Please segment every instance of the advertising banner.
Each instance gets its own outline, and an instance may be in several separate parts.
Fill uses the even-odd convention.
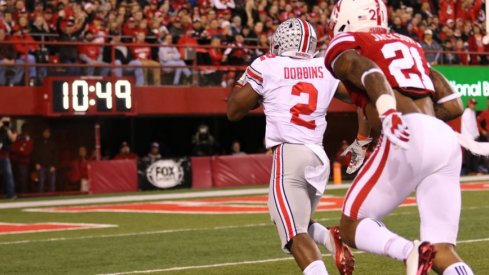
[[[433,66],[447,78],[455,89],[461,96],[465,107],[468,101],[471,97],[477,100],[476,110],[486,110],[488,105],[486,100],[489,96],[489,66]]]
[[[144,164],[140,163],[139,172],[139,181],[140,189],[145,190],[178,188],[191,187],[192,176],[191,167],[191,163],[190,158],[184,157],[182,158],[162,159],[150,164]]]

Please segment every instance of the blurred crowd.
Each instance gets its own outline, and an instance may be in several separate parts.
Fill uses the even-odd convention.
[[[316,26],[320,49],[324,50],[329,41],[328,30],[328,21],[334,0],[303,1],[293,0],[120,0],[37,0],[33,1],[17,0],[0,0],[0,41],[45,41],[46,44],[0,44],[0,65],[47,63],[61,63],[67,65],[53,69],[40,66],[30,67],[28,73],[33,85],[48,74],[85,75],[134,75],[137,85],[184,84],[216,85],[231,86],[236,75],[231,67],[231,73],[223,73],[214,66],[244,66],[268,50],[270,36],[281,21],[291,17],[302,17]],[[484,0],[402,0],[388,0],[390,25],[393,31],[407,35],[420,42],[428,52],[427,57],[432,64],[487,64],[488,41],[484,39],[486,32],[485,27]],[[23,81],[24,67],[0,67],[0,85],[17,85]],[[205,66],[195,77],[188,68],[178,67],[193,64]],[[50,41],[71,42],[85,42],[81,46],[49,45]],[[118,65],[112,72],[108,67],[111,63]],[[81,69],[77,64],[86,64]],[[121,42],[131,43],[126,45],[118,44]]]

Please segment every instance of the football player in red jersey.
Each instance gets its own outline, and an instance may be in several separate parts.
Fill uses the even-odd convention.
[[[382,132],[377,147],[360,171],[348,191],[344,203],[340,229],[343,238],[350,246],[379,255],[386,255],[407,263],[407,274],[427,274],[431,268],[440,274],[473,274],[472,270],[455,252],[461,206],[460,180],[461,154],[460,145],[453,130],[438,118],[449,119],[460,115],[463,109],[457,95],[443,76],[430,67],[424,57],[424,52],[418,43],[405,36],[389,32],[387,25],[387,10],[382,0],[339,0],[332,13],[330,27],[334,36],[326,52],[325,66],[348,87],[351,96],[356,105],[362,108],[372,128]],[[420,241],[410,241],[392,232],[381,222],[384,217],[393,211],[415,190],[420,217]]]

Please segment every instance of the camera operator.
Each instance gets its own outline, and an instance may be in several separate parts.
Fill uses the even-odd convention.
[[[9,154],[10,149],[11,145],[16,139],[16,134],[10,128],[10,117],[2,117],[0,121],[0,172],[2,175],[2,180],[5,185],[5,192],[6,198],[12,199],[16,198],[15,187],[14,185],[13,174]]]
[[[195,135],[193,136],[192,141],[193,146],[192,155],[197,156],[210,156],[214,155],[216,151],[217,143],[214,138],[209,132],[209,127],[206,124],[200,125]]]

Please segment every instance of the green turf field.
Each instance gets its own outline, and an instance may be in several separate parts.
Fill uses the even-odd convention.
[[[270,220],[268,214],[182,214],[94,212],[88,213],[59,213],[27,212],[20,208],[13,209],[0,209],[0,223],[39,223],[54,222],[104,224],[117,225],[117,227],[77,230],[0,235],[0,274],[110,274],[114,273],[127,274],[147,273],[158,274],[301,274],[294,261],[280,250],[278,237]],[[463,193],[463,205],[458,250],[460,254],[472,267],[476,274],[489,274],[489,261],[486,257],[489,243],[489,191],[468,191]],[[357,252],[356,274],[404,274],[404,264],[387,258]],[[416,207],[410,206],[401,208],[385,220],[386,225],[400,234],[414,239],[418,234],[418,216]],[[314,217],[326,225],[336,225],[340,211],[319,212]],[[325,259],[330,274],[338,274],[328,254]],[[329,190],[328,194],[343,195],[346,190]],[[91,198],[91,196],[78,196],[73,198]],[[9,202],[0,200],[0,204]],[[51,199],[63,199],[58,197]]]

